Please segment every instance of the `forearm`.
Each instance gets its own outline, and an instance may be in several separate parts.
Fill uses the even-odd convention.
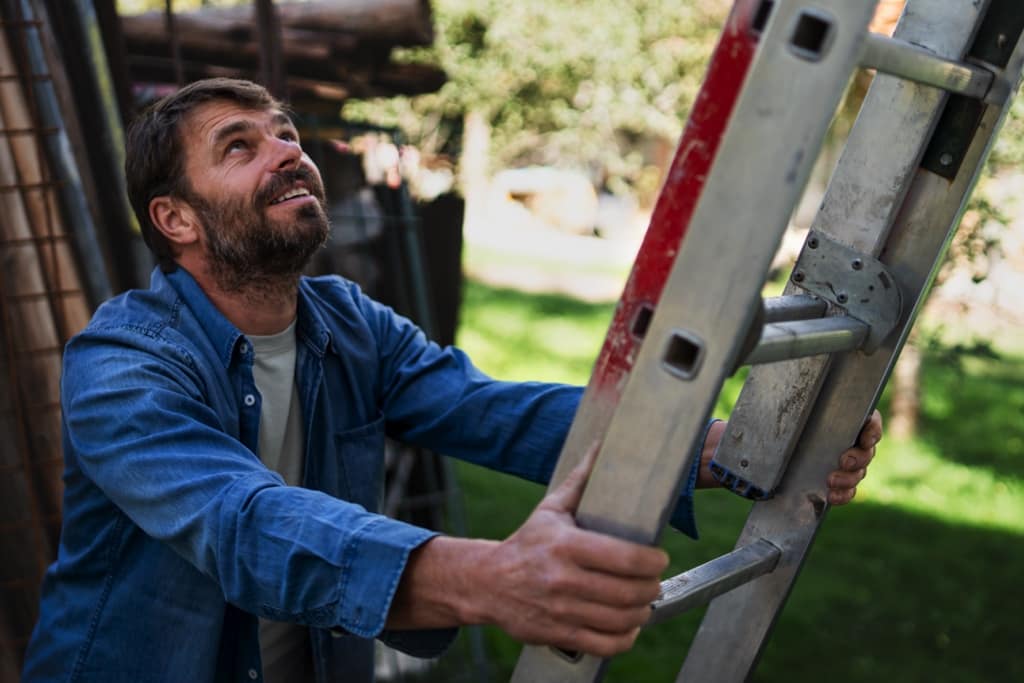
[[[481,592],[477,574],[497,542],[477,539],[465,539],[440,536],[429,540],[411,553],[387,616],[386,627],[392,630],[444,628],[484,622],[485,618],[482,609],[482,601],[487,599]]]

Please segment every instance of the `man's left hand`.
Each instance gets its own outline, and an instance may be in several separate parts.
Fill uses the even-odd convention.
[[[876,409],[861,430],[855,445],[842,453],[838,460],[838,467],[827,475],[828,501],[831,505],[843,505],[848,503],[855,497],[857,485],[865,478],[867,467],[875,455],[875,447],[882,435],[882,417]],[[720,421],[712,425],[708,431],[701,457],[701,464],[697,484],[697,488],[714,488],[720,485],[711,474],[710,463],[725,430],[726,422]]]
[[[865,478],[867,467],[875,455],[875,448],[882,435],[882,417],[876,409],[861,430],[856,444],[840,456],[838,468],[832,471],[827,477],[828,501],[833,506],[847,504],[855,497],[857,485]]]

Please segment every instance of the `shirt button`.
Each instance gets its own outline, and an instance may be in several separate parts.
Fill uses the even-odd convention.
[[[256,401],[256,399],[254,395],[250,393],[245,395],[243,400],[245,405],[250,407],[254,405]]]
[[[248,675],[250,679],[254,680],[258,679],[259,675],[256,669],[252,668],[248,670]]]
[[[239,346],[239,349],[240,353],[245,354],[249,351],[249,346],[246,342],[242,342]]]

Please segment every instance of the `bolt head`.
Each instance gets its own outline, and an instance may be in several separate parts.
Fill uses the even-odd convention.
[[[837,295],[837,301],[840,303],[846,303],[848,300],[848,295],[842,292]]]
[[[863,267],[863,263],[861,259],[858,258],[853,260],[851,265],[854,270],[861,270]]]

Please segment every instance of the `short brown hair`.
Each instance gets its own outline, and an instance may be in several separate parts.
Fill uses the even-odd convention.
[[[132,122],[127,131],[125,167],[128,197],[138,220],[144,240],[163,270],[170,271],[176,267],[172,245],[150,220],[149,206],[153,198],[164,195],[182,197],[191,190],[184,172],[184,149],[181,126],[183,120],[200,105],[213,101],[227,101],[256,110],[284,107],[262,86],[249,81],[224,78],[214,78],[194,82],[159,100],[140,113]]]

